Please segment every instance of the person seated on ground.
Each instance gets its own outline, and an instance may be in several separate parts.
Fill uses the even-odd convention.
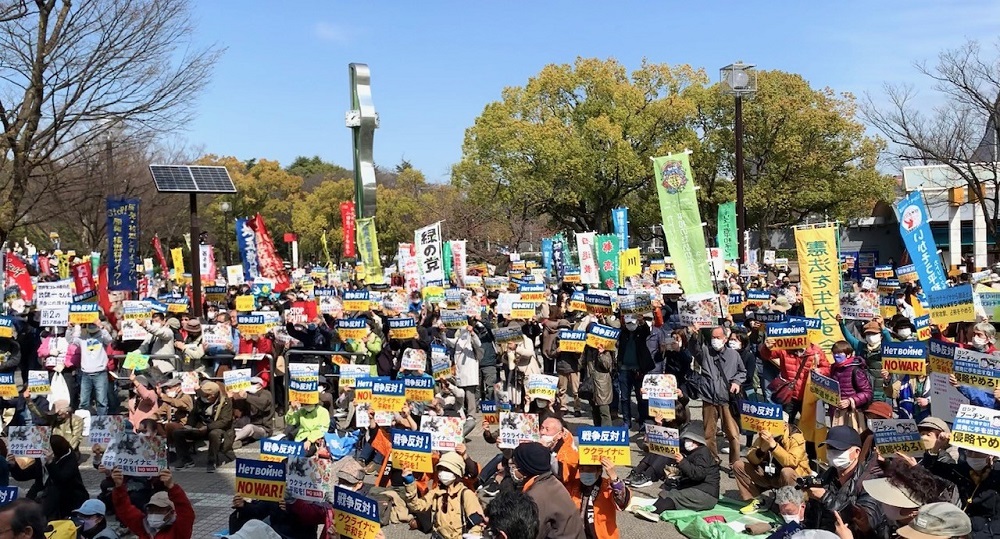
[[[936,502],[959,503],[957,487],[954,483],[936,476],[916,463],[914,458],[898,454],[895,458],[887,459],[882,466],[884,477],[864,481],[863,488],[878,505],[872,504],[864,514],[869,515],[876,515],[872,521],[866,522],[856,519],[848,525],[861,532],[857,537],[874,537],[878,538],[894,536],[896,528],[912,521],[920,506]],[[858,504],[864,504],[865,500],[860,500]]]
[[[564,485],[577,478],[579,463],[579,454],[572,434],[566,427],[562,419],[557,415],[550,415],[542,419],[539,430],[541,444],[550,449],[557,464],[557,476]]]
[[[806,504],[806,497],[802,491],[794,486],[782,486],[775,491],[775,496],[773,506],[785,525],[793,522],[800,523],[803,521]]]
[[[173,436],[177,454],[177,468],[182,469],[194,467],[194,443],[199,440],[208,440],[208,454],[207,471],[212,474],[218,465],[235,460],[235,454],[232,448],[234,433],[232,427],[232,401],[220,392],[219,386],[216,382],[206,381],[201,384],[199,398],[195,400],[192,412],[189,414],[185,428],[175,430]]]
[[[230,529],[230,533],[224,536],[225,539],[286,539],[280,534],[274,529],[273,525],[269,525],[261,520],[251,519],[244,523],[238,531]],[[312,536],[315,537],[315,530]]]
[[[156,491],[165,490],[158,477],[143,477],[124,475],[124,481],[125,487],[134,506],[141,507],[145,505]],[[95,444],[92,449],[93,455],[93,467],[105,475],[99,486],[100,491],[96,498],[103,502],[113,515],[114,514],[113,493],[115,485],[111,477],[112,470],[108,469],[101,465],[105,449],[102,445]],[[144,436],[155,436],[158,432],[158,425],[152,419],[146,419],[139,426],[139,435]]]
[[[40,504],[30,499],[16,499],[11,503],[0,508],[0,529],[7,530],[14,539],[46,539],[46,531],[48,527],[45,515]]]
[[[601,465],[580,465],[578,476],[565,483],[568,491],[581,514],[588,515],[583,520],[586,531],[586,537],[593,537],[603,539],[611,539],[619,537],[616,515],[627,508],[631,499],[631,491],[617,475],[614,463],[605,457],[601,457]],[[602,472],[607,477],[602,479]]]
[[[684,509],[703,511],[715,507],[718,501],[720,490],[720,466],[706,444],[704,437],[693,430],[689,429],[680,434],[681,452],[674,457],[679,474],[674,477],[668,477],[654,504],[634,511],[637,516],[654,522],[659,520],[660,514],[667,510]]]
[[[786,423],[784,435],[774,436],[765,431],[759,431],[756,439],[746,456],[733,466],[741,498],[746,501],[757,498],[763,491],[784,486],[795,486],[797,478],[810,475],[809,461],[806,451],[805,440],[798,427]]]
[[[644,450],[644,455],[641,461],[629,473],[625,480],[626,484],[634,488],[642,488],[657,482],[663,482],[666,478],[665,468],[674,462],[670,457],[645,451],[645,446],[640,444],[639,448]],[[683,431],[690,421],[687,405],[691,399],[680,393],[675,401],[675,418],[667,421],[660,412],[655,413],[654,424]]]
[[[286,426],[286,434],[296,442],[303,442],[305,451],[309,455],[314,454],[316,449],[316,442],[322,440],[324,436],[330,429],[330,415],[327,409],[317,404],[303,404],[296,402],[292,402],[284,418]]]
[[[143,511],[133,505],[130,499],[128,491],[124,485],[125,479],[120,469],[115,468],[112,472],[111,477],[115,485],[113,496],[116,517],[125,527],[139,539],[188,539],[192,538],[195,515],[193,508],[183,489],[175,483],[169,470],[160,471],[159,480],[167,490],[158,492],[152,496]]]
[[[486,523],[483,536],[499,539],[515,539],[519,538],[530,539],[538,537],[539,521],[539,510],[537,505],[531,497],[519,491],[500,493],[485,508]]]
[[[82,439],[84,428],[84,419],[72,413],[69,401],[61,400],[54,402],[50,412],[43,412],[37,407],[35,402],[28,399],[30,393],[25,389],[25,396],[27,404],[33,415],[39,418],[39,424],[50,427],[50,434],[62,436],[70,444],[71,450],[75,453],[75,457],[79,459],[79,445]]]
[[[234,413],[236,417],[234,421],[235,433],[235,441],[243,445],[270,436],[272,431],[271,427],[274,414],[274,404],[271,392],[263,389],[264,383],[260,377],[251,377],[251,386],[247,391],[238,393],[233,396]]]
[[[829,429],[826,439],[821,445],[827,447],[827,460],[829,467],[815,479],[815,485],[806,489],[808,498],[804,521],[804,527],[810,529],[835,529],[837,517],[846,523],[854,522],[856,511],[866,511],[871,498],[862,487],[863,480],[881,477],[881,472],[876,453],[870,449],[870,443],[863,444],[858,432],[847,426],[838,426]],[[875,519],[868,515],[869,522]]]
[[[448,452],[441,456],[437,464],[437,485],[422,497],[418,497],[417,486],[411,470],[405,469],[402,473],[403,480],[406,484],[406,506],[412,512],[423,512],[430,511],[431,519],[432,535],[450,539],[460,539],[466,534],[481,535],[484,520],[482,507],[474,491],[467,488],[461,479],[465,474],[465,459],[456,452]]]
[[[973,537],[984,537],[992,535],[993,521],[1000,520],[1000,500],[997,495],[1000,490],[1000,470],[996,469],[996,457],[977,451],[965,450],[964,457],[959,462],[950,464],[933,455],[925,454],[921,465],[927,468],[935,475],[954,483],[958,490],[962,508],[970,516],[973,528]]]
[[[50,442],[51,449],[43,459],[32,459],[23,468],[13,455],[7,455],[8,462],[11,466],[11,477],[17,481],[34,481],[33,485],[26,496],[41,503],[45,515],[48,520],[56,520],[67,519],[70,515],[73,507],[77,507],[90,497],[81,477],[77,461],[66,439],[58,435],[51,435]]]
[[[73,511],[71,518],[78,527],[78,533],[80,538],[85,539],[118,539],[118,535],[108,524],[106,517],[106,507],[104,503],[97,499],[88,499],[78,508]]]
[[[156,419],[159,407],[159,398],[154,385],[147,376],[132,373],[129,378],[132,383],[132,388],[133,396],[127,401],[129,421],[137,432],[141,421],[148,418]]]
[[[914,519],[908,524],[897,530],[898,536],[907,539],[963,539],[972,536],[973,529],[970,517],[958,507],[949,503],[939,502],[925,505],[919,508]]]
[[[549,538],[576,538],[585,537],[584,524],[580,513],[564,485],[552,474],[551,463],[551,451],[537,442],[522,443],[513,450],[509,473],[518,489],[532,497],[539,509],[539,522],[538,539]]]
[[[286,490],[286,498],[280,502],[249,500],[238,495],[234,497],[232,504],[233,511],[230,515],[228,523],[230,532],[250,533],[253,529],[248,530],[250,523],[258,521],[266,521],[270,523],[270,529],[284,539],[315,539],[317,527],[325,524],[325,513],[328,507],[325,503],[314,504],[314,503],[290,498],[290,494]],[[323,516],[319,518],[303,518],[304,513],[315,513]],[[314,506],[304,511],[300,510],[300,506]],[[235,537],[256,537],[252,535],[238,535]]]

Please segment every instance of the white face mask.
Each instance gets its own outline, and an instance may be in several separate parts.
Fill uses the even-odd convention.
[[[711,346],[715,351],[721,351],[726,345],[726,340],[718,338],[711,338]]]
[[[850,454],[850,449],[842,451],[838,451],[832,448],[827,448],[827,455],[828,463],[841,471],[842,471],[849,467],[853,461]]]
[[[987,457],[966,457],[966,462],[970,467],[973,470],[978,472],[982,470],[987,467],[989,462]]]
[[[540,435],[540,442],[542,445],[549,446],[551,445],[555,438],[554,436],[550,435]]]
[[[909,338],[912,334],[912,330],[909,328],[901,328],[897,333],[900,338],[905,339]]]
[[[251,385],[251,387],[247,389],[247,393],[251,394],[255,394],[256,393],[261,389],[260,386],[255,385]]]
[[[869,334],[864,337],[869,345],[876,345],[881,343],[882,336],[878,334]]]
[[[159,322],[154,322],[150,324],[150,329],[153,331],[158,331],[162,326],[163,325]]]
[[[625,324],[626,328],[630,331],[634,331],[637,327],[637,323],[633,322],[630,322]]]
[[[801,522],[801,518],[798,514],[790,515],[782,514],[781,516],[785,523],[800,522]]]
[[[536,398],[534,401],[537,408],[544,408],[548,406],[548,401],[543,399]]]
[[[684,441],[684,447],[686,451],[691,452],[697,449],[699,446],[697,443],[689,440]]]
[[[446,470],[442,470],[438,472],[437,476],[439,483],[445,486],[449,486],[451,484],[456,480],[457,476],[453,472]]]
[[[148,514],[146,517],[146,522],[149,527],[154,530],[159,530],[165,525],[166,521],[166,515],[152,514]]]
[[[984,337],[975,336],[972,341],[972,343],[976,346],[981,348],[986,346],[988,344],[988,340]]]
[[[741,342],[739,341],[730,341],[729,340],[728,345],[730,349],[739,350],[741,349]]]

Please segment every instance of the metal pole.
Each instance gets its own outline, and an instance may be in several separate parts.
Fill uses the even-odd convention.
[[[743,131],[742,102],[742,96],[738,93],[735,97],[735,132],[736,188],[737,192],[736,197],[737,223],[739,243],[739,260],[740,264],[744,263],[746,259],[744,236],[746,231],[745,215],[744,188],[745,168],[744,164],[743,143],[744,136]]]
[[[199,220],[197,210],[197,193],[189,193],[190,215],[190,232],[192,240],[191,258],[192,262],[191,274],[192,276],[192,300],[193,304],[191,309],[192,317],[197,318],[201,318],[202,304],[201,275],[200,272],[200,251],[201,243],[200,239]]]

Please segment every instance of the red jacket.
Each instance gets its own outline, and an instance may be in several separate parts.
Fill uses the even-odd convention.
[[[267,337],[261,337],[256,340],[252,340],[246,337],[240,336],[238,354],[252,354],[256,353],[270,355],[273,357],[273,341]],[[266,358],[253,362],[248,362],[252,370],[252,375],[260,377],[264,383],[265,388],[269,387],[270,375],[270,359]]]
[[[131,503],[126,486],[124,485],[114,488],[112,492],[112,498],[117,519],[140,539],[191,539],[193,535],[193,527],[195,519],[195,514],[191,504],[182,488],[176,484],[167,491],[168,496],[175,506],[175,522],[157,532],[155,536],[151,536],[146,530],[145,523],[145,513]]]
[[[817,370],[820,374],[830,377],[831,366],[823,350],[814,344],[810,344],[804,354],[807,362],[795,382],[795,400],[799,401],[803,399],[805,384],[811,370]],[[760,350],[762,358],[766,360],[777,360],[779,365],[780,373],[784,379],[791,380],[795,377],[800,365],[800,357],[785,350],[771,350],[762,344]]]

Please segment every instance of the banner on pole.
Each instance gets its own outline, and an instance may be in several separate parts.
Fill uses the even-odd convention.
[[[665,237],[678,278],[683,285],[685,293],[689,299],[698,299],[702,296],[714,295],[711,275],[705,255],[706,250],[703,228],[695,190],[695,183],[690,167],[688,154],[683,152],[653,159],[662,223]]]

